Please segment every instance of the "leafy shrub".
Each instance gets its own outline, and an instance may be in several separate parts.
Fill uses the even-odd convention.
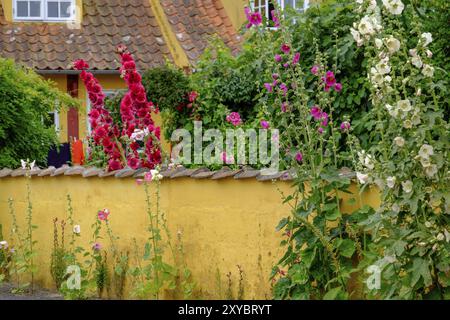
[[[20,163],[20,159],[35,159],[39,165],[44,165],[47,160],[48,151],[57,141],[56,133],[54,128],[46,128],[42,121],[50,118],[49,112],[64,106],[76,106],[75,100],[53,87],[52,81],[45,80],[31,70],[14,64],[13,61],[0,58],[0,167],[17,167]]]

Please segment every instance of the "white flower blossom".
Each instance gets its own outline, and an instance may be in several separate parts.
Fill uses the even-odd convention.
[[[74,225],[73,229],[73,233],[78,234],[82,233],[81,232],[81,228],[80,225]]]
[[[421,37],[421,41],[423,41],[423,46],[425,47],[433,41],[432,34],[428,32],[424,33],[422,33]]]
[[[397,118],[399,115],[399,109],[389,104],[385,104],[387,105],[385,106],[388,112],[392,117]]]
[[[163,177],[160,173],[158,169],[152,169],[154,170],[150,170],[150,171],[152,177],[152,181],[159,181],[163,179]]]
[[[395,176],[391,176],[386,179],[386,183],[388,187],[389,188],[391,189],[395,187],[396,179],[396,177]]]
[[[426,52],[426,54],[428,58],[432,58],[433,54],[431,50],[427,49]]]
[[[411,120],[412,124],[416,126],[420,124],[421,123],[421,119],[419,115],[418,114],[414,114],[411,118]]]
[[[375,38],[375,46],[378,48],[376,49],[380,49],[383,45],[383,44],[382,40],[381,40],[377,38],[376,40]]]
[[[392,209],[395,213],[399,213],[400,211],[400,206],[396,203],[392,205]]]
[[[402,112],[406,113],[412,110],[412,107],[410,101],[407,99],[403,100],[401,100],[397,102],[397,106]]]
[[[434,164],[431,165],[425,168],[425,172],[426,176],[430,178],[434,177],[437,173],[438,169],[437,171],[437,166]]]
[[[386,47],[387,47],[390,54],[393,54],[400,50],[400,41],[392,36],[388,37],[390,38],[385,38]]]
[[[356,30],[353,28],[351,28],[350,31],[354,39],[357,44],[357,46],[361,46],[363,43],[363,39],[361,38],[361,34]]]
[[[401,0],[382,0],[384,6],[385,6],[389,13],[393,14],[394,15],[400,15],[402,12],[404,8],[404,5]]]
[[[8,247],[8,242],[6,241],[0,241],[0,249],[7,249]]]
[[[376,66],[377,71],[382,75],[387,74],[391,71],[391,66],[390,68],[388,61],[389,63],[389,58],[385,57],[387,58],[382,59]]]
[[[356,172],[357,178],[360,184],[364,184],[368,183],[369,179],[369,178],[368,174],[364,174],[359,172]]]
[[[423,144],[419,150],[418,155],[423,159],[429,159],[430,156],[434,155],[434,150],[432,146],[427,144]]]
[[[423,66],[422,73],[424,76],[432,78],[434,74],[434,68],[431,66],[427,64],[424,64]]]
[[[423,63],[420,57],[416,55],[411,58],[411,63],[416,67],[420,69],[421,67],[422,69]]]
[[[411,129],[413,126],[412,122],[410,122],[412,121],[408,119],[403,122],[403,127],[407,129]]]
[[[359,31],[361,35],[373,35],[375,32],[374,26],[373,26],[371,17],[365,16],[364,16],[358,25],[358,31]]]
[[[405,142],[404,138],[403,138],[399,136],[395,138],[394,139],[394,143],[399,147],[403,147],[405,143]]]
[[[130,138],[133,140],[139,141],[143,141],[145,136],[145,132],[144,131],[139,129],[135,129],[133,133]]]
[[[438,241],[442,241],[446,238],[445,237],[443,233],[439,233],[436,237],[436,238]]]
[[[402,185],[403,191],[406,193],[411,193],[413,189],[413,182],[409,180],[405,181],[401,183]]]

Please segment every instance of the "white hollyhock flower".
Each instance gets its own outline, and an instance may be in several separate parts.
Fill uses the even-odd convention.
[[[397,213],[401,212],[400,211],[400,206],[396,203],[392,205],[392,211],[396,212]]]
[[[407,99],[403,100],[401,100],[397,102],[397,107],[403,112],[408,112],[412,110],[412,107],[410,101]]]
[[[411,118],[411,120],[412,124],[416,126],[420,124],[421,123],[421,119],[419,115],[418,114],[414,114]]]
[[[8,242],[6,241],[0,241],[0,249],[7,249],[8,247]]]
[[[160,173],[159,170],[155,169],[154,170],[150,170],[151,175],[152,177],[152,181],[159,181],[163,179],[163,177]]]
[[[444,233],[446,240],[446,242],[450,242],[450,233],[445,229],[444,228]]]
[[[361,34],[356,30],[353,28],[351,28],[350,31],[354,39],[357,44],[357,46],[361,46],[363,43],[363,39],[361,38]]]
[[[145,136],[145,132],[144,131],[139,129],[135,129],[133,133],[130,138],[133,140],[139,141],[143,141]]]
[[[402,187],[404,192],[407,193],[411,193],[412,191],[413,186],[413,182],[409,180],[406,180],[408,181],[402,182]]]
[[[387,47],[390,54],[392,54],[398,51],[399,51],[400,47],[400,41],[392,36],[388,37],[390,38],[385,39],[386,47]]]
[[[417,49],[410,49],[409,51],[409,55],[413,57],[416,57],[417,55]]]
[[[416,55],[411,58],[411,63],[416,67],[420,69],[421,67],[422,69],[423,63],[420,57]]]
[[[425,47],[433,41],[432,34],[428,32],[424,33],[422,33],[421,37],[421,41],[423,41],[423,46],[425,46]]]
[[[356,172],[357,178],[360,184],[365,184],[369,181],[369,177],[368,174],[364,174],[359,172]]]
[[[358,31],[359,31],[361,35],[371,35],[375,33],[375,32],[374,28],[372,24],[372,20],[367,16],[364,16],[358,25]]]
[[[424,76],[432,78],[434,74],[434,68],[431,66],[427,64],[424,64],[423,66],[422,73]]]
[[[442,241],[446,238],[445,237],[443,233],[439,233],[436,237],[436,238],[438,241]]]
[[[394,15],[400,15],[402,12],[404,8],[404,4],[399,0],[382,0],[384,6],[385,6],[389,13],[393,14]]]
[[[82,233],[81,232],[81,228],[80,225],[74,225],[73,229],[73,233],[78,234]]]
[[[434,163],[433,165],[431,165],[425,168],[425,172],[427,176],[427,177],[431,178],[436,174],[438,170],[437,171],[437,167]]]
[[[386,108],[388,111],[388,112],[392,117],[397,118],[399,116],[399,112],[398,108],[395,107],[389,104],[386,104]]]
[[[405,143],[405,142],[404,138],[397,136],[399,137],[394,138],[394,143],[399,147],[403,147]]]
[[[375,46],[378,48],[376,49],[380,49],[383,45],[383,44],[382,40],[381,40],[377,38],[376,40],[375,38]]]
[[[423,167],[425,168],[430,166],[431,164],[430,160],[428,159],[430,158],[420,158],[420,162]]]
[[[391,71],[391,67],[389,65],[389,60],[386,56],[386,58],[382,59],[376,66],[377,71],[381,74],[387,74]]]
[[[427,144],[423,144],[419,150],[418,155],[423,159],[427,159],[431,156],[434,155],[434,150],[432,146]]]
[[[391,189],[395,187],[396,179],[396,177],[395,176],[391,176],[386,179],[386,183],[388,187],[389,188]]]
[[[428,58],[432,58],[433,54],[431,50],[427,49],[426,52]]]
[[[403,127],[407,129],[411,129],[413,126],[412,122],[410,122],[412,121],[408,119],[403,122]]]
[[[374,168],[374,166],[371,155],[367,155],[364,160],[364,163],[365,167],[369,169],[369,170],[373,170]]]

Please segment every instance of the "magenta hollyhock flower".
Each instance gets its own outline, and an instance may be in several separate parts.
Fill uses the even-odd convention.
[[[316,121],[320,120],[322,116],[322,112],[320,108],[318,106],[314,106],[312,107],[310,112],[312,116],[313,116]]]
[[[283,44],[280,49],[281,49],[281,51],[285,54],[289,54],[291,49],[289,45],[285,44]]]
[[[247,7],[244,8],[244,9],[246,17],[247,17],[248,23],[246,26],[246,28],[250,28],[253,26],[257,26],[261,24],[262,22],[262,17],[260,13],[258,12],[251,12],[251,10]]]
[[[326,112],[322,112],[321,115],[321,121],[322,119],[321,125],[325,127],[328,125],[328,114]]]
[[[287,96],[286,95],[288,91],[288,86],[287,88],[286,84],[282,83],[281,85],[280,83],[280,88],[283,92],[283,96]]]
[[[331,87],[332,86],[330,86],[326,84],[325,85],[324,90],[325,92],[329,92]]]
[[[107,220],[110,213],[108,209],[106,209],[98,211],[98,219],[102,221],[103,221]]]
[[[315,65],[311,68],[311,73],[315,75],[318,75],[319,70],[319,66]]]
[[[226,121],[236,126],[240,125],[242,122],[240,115],[236,112],[232,112],[226,117]]]
[[[340,128],[342,132],[348,132],[350,130],[351,126],[351,125],[349,121],[345,121],[341,123]]]
[[[300,59],[300,53],[297,52],[294,56],[293,59],[292,64],[294,65],[298,64],[298,63]]]
[[[288,68],[290,65],[288,62],[284,64],[283,65],[284,68]]]
[[[270,94],[271,92],[272,94],[273,90],[272,84],[268,83],[264,83],[264,85],[266,89]]]
[[[327,71],[325,77],[325,82],[327,86],[332,87],[336,84],[336,81],[334,73],[331,71]]]
[[[334,89],[336,92],[340,92],[342,89],[342,84],[340,83],[336,83],[334,87]]]
[[[318,130],[319,134],[322,134],[324,130],[322,127],[319,127]]]
[[[282,60],[282,59],[281,55],[277,54],[275,54],[274,58],[276,62],[281,62]]]
[[[269,129],[270,125],[268,121],[265,120],[261,120],[260,124],[263,129]]]
[[[101,250],[102,247],[100,243],[94,243],[94,245],[92,247],[93,250],[97,251]]]
[[[295,160],[300,163],[303,161],[303,156],[301,152],[299,152],[301,151],[297,152],[295,156]]]
[[[279,78],[279,74],[278,73],[274,73],[273,75],[272,73],[272,78],[273,80],[277,80]]]
[[[278,12],[276,10],[272,10],[271,12],[272,20],[274,23],[274,27],[276,27],[276,28],[280,26],[280,21],[278,16]]]

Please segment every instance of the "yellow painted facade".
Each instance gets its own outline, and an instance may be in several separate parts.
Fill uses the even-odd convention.
[[[259,182],[253,179],[241,180],[230,179],[218,180],[181,178],[163,180],[161,188],[162,209],[166,216],[171,233],[174,238],[179,231],[182,235],[186,262],[191,271],[197,286],[195,297],[207,299],[226,298],[227,284],[226,274],[231,273],[233,295],[237,296],[239,273],[236,265],[241,266],[244,272],[245,299],[262,299],[271,298],[271,288],[269,277],[273,264],[284,254],[279,244],[283,236],[274,230],[281,218],[289,215],[290,211],[288,205],[283,205],[277,187],[287,194],[291,185],[287,182]],[[143,187],[136,184],[133,179],[99,178],[89,178],[61,176],[57,177],[32,177],[31,187],[33,210],[33,223],[37,225],[34,237],[38,242],[37,246],[39,271],[36,278],[38,283],[48,288],[54,288],[50,273],[50,258],[53,242],[53,218],[67,219],[66,204],[66,195],[70,194],[73,200],[74,215],[75,223],[81,225],[81,236],[77,242],[88,250],[92,232],[90,226],[95,221],[97,211],[106,208],[111,209],[110,222],[113,232],[120,237],[118,249],[133,252],[132,238],[136,238],[141,249],[148,235],[146,229],[149,223],[146,213],[145,193]],[[7,240],[11,224],[11,219],[8,213],[8,197],[15,200],[16,213],[20,226],[24,229],[26,210],[26,178],[0,178],[0,222],[3,226],[3,232]],[[365,204],[379,206],[378,193],[373,188],[362,195]],[[349,212],[356,207],[349,207],[346,202],[352,196],[345,194],[342,206],[345,211]],[[108,247],[108,242],[104,240],[104,247]]]

